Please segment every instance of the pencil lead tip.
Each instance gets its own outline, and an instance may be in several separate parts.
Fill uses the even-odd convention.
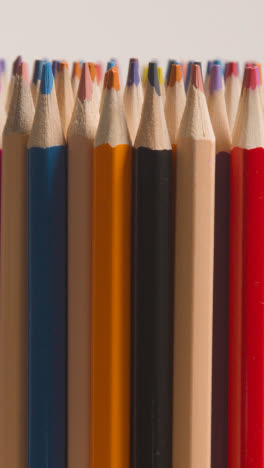
[[[41,94],[47,95],[45,94],[50,94],[53,87],[53,76],[51,64],[52,63],[48,62],[44,64],[43,65],[42,69],[42,73],[40,89]]]
[[[111,60],[107,62],[107,71],[111,69],[112,67],[113,69],[116,65],[114,60]]]
[[[167,64],[167,68],[165,78],[167,85],[169,84],[171,72],[172,65],[177,63],[176,60],[172,59],[169,59]]]
[[[213,65],[213,61],[209,60],[208,59],[206,73],[208,75],[210,75],[210,72]]]
[[[157,62],[150,62],[148,66],[148,80],[150,84],[155,90],[158,96],[161,96],[160,89],[158,74]]]
[[[177,63],[173,64],[172,63],[170,74],[168,85],[169,86],[171,87],[175,85],[176,82],[180,82],[182,79],[182,68],[180,64],[175,64]]]
[[[191,75],[192,65],[194,63],[193,61],[189,61],[188,63],[186,76],[185,83],[185,89],[187,93],[188,88]]]
[[[262,67],[260,62],[254,62],[253,66],[256,66],[258,69],[259,81],[259,85],[262,86]]]
[[[259,77],[258,68],[253,66],[254,67],[249,67],[248,65],[245,69],[243,82],[242,89],[249,89],[251,88],[253,90],[257,87],[259,86]]]
[[[29,83],[28,72],[28,64],[25,62],[20,62],[17,69],[17,75],[22,76],[24,76],[23,77],[27,83]]]
[[[210,76],[210,83],[209,88],[211,96],[215,91],[218,91],[222,89],[223,87],[222,75],[222,71],[220,65],[213,65],[211,69]]]
[[[22,61],[22,57],[20,54],[15,60],[13,63],[12,74],[14,77],[17,73],[18,66]]]
[[[190,80],[191,84],[201,91],[204,92],[203,82],[201,72],[201,66],[193,62],[191,70],[191,75]]]
[[[162,67],[157,67],[158,76],[159,84],[162,85],[164,84],[164,80]]]
[[[98,83],[100,83],[102,78],[102,65],[100,63],[96,63],[95,66],[97,73],[97,77]]]
[[[228,77],[233,75],[237,77],[238,75],[238,67],[237,62],[228,62],[226,68],[226,74],[225,79],[229,78]]]
[[[88,62],[89,70],[92,82],[96,79],[96,82],[99,83],[98,74],[96,66],[93,62]]]
[[[132,58],[131,58],[129,62],[129,66],[127,80],[127,86],[132,86],[134,83],[137,87],[138,86],[140,82],[139,69],[138,59]]]
[[[79,78],[80,79],[81,77],[82,67],[80,62],[79,61],[75,61],[73,64],[72,75],[72,77],[76,77],[75,76]]]
[[[61,63],[60,61],[59,67],[59,71],[65,70],[65,69],[69,70],[69,66],[67,61],[62,61]]]
[[[107,73],[107,81],[106,85],[109,90],[114,89],[117,91],[120,90],[119,74],[118,73],[117,69],[114,67],[113,67],[109,69]]]
[[[78,92],[78,97],[82,102],[85,100],[91,100],[92,94],[92,83],[90,74],[89,65],[88,63],[83,63],[80,82]]]
[[[43,60],[35,60],[34,70],[33,77],[33,83],[36,84],[40,79],[41,81],[41,77],[43,62]]]
[[[59,61],[55,60],[53,60],[52,63],[52,68],[53,76],[55,77],[57,73],[59,70]]]

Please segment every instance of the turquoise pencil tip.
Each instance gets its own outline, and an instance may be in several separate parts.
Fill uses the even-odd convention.
[[[115,67],[116,65],[115,61],[111,60],[109,62],[108,60],[107,67],[107,71],[110,69]]]

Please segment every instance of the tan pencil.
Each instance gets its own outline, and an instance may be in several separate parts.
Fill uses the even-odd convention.
[[[66,139],[69,124],[71,120],[74,103],[73,91],[72,90],[71,80],[69,75],[68,62],[60,62],[59,71],[57,75],[57,81],[56,90],[58,103],[61,119],[62,126],[64,133]]]
[[[34,108],[30,87],[28,81],[26,64],[22,63],[19,67],[14,86],[12,98],[3,137],[2,186],[1,253],[1,295],[0,299],[1,313],[0,338],[0,466],[11,468],[26,468],[27,464],[27,143],[33,122]]]
[[[89,466],[90,428],[90,331],[91,309],[91,258],[92,180],[92,164],[93,144],[99,118],[99,112],[92,93],[92,85],[88,63],[83,64],[81,79],[72,119],[68,131],[68,468]]]
[[[204,93],[200,66],[193,63],[185,110],[180,127],[177,146],[176,175],[176,204],[175,285],[174,330],[173,415],[173,468],[210,468],[211,426],[211,387],[212,341],[213,281],[214,225],[215,156],[215,140]]]

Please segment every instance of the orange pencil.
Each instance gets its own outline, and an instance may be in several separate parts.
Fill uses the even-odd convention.
[[[132,151],[123,109],[118,73],[114,67],[108,71],[104,101],[94,146],[93,171],[93,211],[92,234],[92,281],[91,394],[91,468],[129,468],[130,462],[130,325],[131,303],[131,205]]]

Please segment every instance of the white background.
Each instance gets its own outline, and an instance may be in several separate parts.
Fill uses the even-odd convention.
[[[0,0],[1,8],[0,43],[0,55],[12,60],[19,52],[29,63],[35,58],[46,58],[96,60],[106,60],[113,56],[119,58],[122,68],[123,80],[126,73],[128,58],[132,56],[138,57],[141,63],[153,58],[159,58],[163,66],[168,58],[200,60],[206,61],[209,57],[243,61],[252,59],[262,61],[264,57],[264,0],[224,0],[220,3],[209,0],[136,0],[130,3],[123,0],[44,0],[40,2],[32,0]]]

